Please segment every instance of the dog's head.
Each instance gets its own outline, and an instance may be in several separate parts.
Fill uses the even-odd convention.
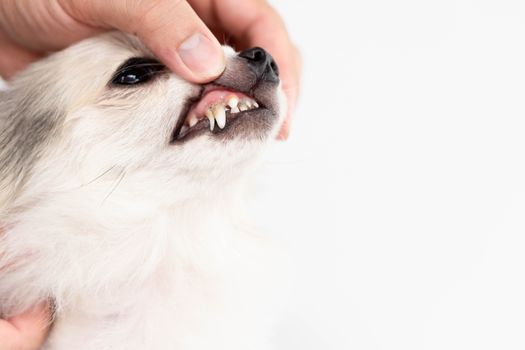
[[[135,38],[117,32],[86,40],[35,64],[12,81],[9,91],[0,94],[0,193],[0,206],[25,187],[30,186],[36,191],[63,191],[80,186],[110,193],[117,184],[133,195],[168,199],[191,197],[235,182],[258,156],[264,145],[274,138],[285,108],[283,95],[280,88],[278,68],[271,56],[261,48],[254,48],[237,54],[230,48],[225,48],[226,70],[215,82],[202,85],[192,84],[173,74]]]

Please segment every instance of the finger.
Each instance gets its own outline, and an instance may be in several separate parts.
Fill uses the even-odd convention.
[[[288,81],[293,82],[288,85],[283,84],[283,89],[287,97],[287,115],[282,125],[277,137],[278,140],[285,140],[289,138],[293,117],[295,110],[298,98],[300,91],[300,80],[302,69],[302,58],[300,54],[299,50],[294,47],[294,53],[295,57],[293,66],[292,67],[293,71],[291,76]]]
[[[43,303],[27,311],[20,315],[13,317],[6,321],[0,319],[0,339],[5,340],[6,349],[38,349],[44,341],[49,331],[49,313],[50,315],[49,306],[47,303]],[[0,345],[0,350],[4,350],[3,349]]]
[[[6,79],[10,78],[17,72],[21,70],[34,61],[42,57],[40,55],[33,52],[22,48],[13,43],[8,39],[0,33],[0,46],[2,49],[0,52],[0,76]]]
[[[119,1],[97,0],[90,1],[80,0],[63,0],[63,4],[66,11],[75,19],[92,26],[106,28],[114,28],[137,35],[153,53],[173,71],[183,78],[198,83],[210,81],[220,75],[224,69],[225,63],[223,52],[218,41],[187,2],[182,0],[160,0],[156,1],[124,0]]]
[[[288,103],[288,113],[280,135],[281,140],[287,138],[292,115],[295,108],[297,98],[299,94],[300,78],[301,69],[299,55],[296,48],[292,44],[285,26],[280,16],[264,1],[255,0],[239,2],[232,0],[221,0],[221,6],[217,6],[217,13],[219,20],[224,28],[228,28],[230,34],[251,46],[260,46],[269,51],[279,65],[283,89],[287,97]]]
[[[279,65],[281,74],[282,88],[287,98],[288,107],[286,117],[277,138],[283,140],[288,138],[289,134],[292,116],[294,111],[299,93],[301,65],[299,59],[299,55],[296,49],[291,42],[283,22],[279,16],[271,9],[266,15],[255,22],[247,33],[249,41],[252,46],[262,46],[270,52]]]

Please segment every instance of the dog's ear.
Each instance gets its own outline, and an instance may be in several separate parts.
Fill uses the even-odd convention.
[[[41,89],[37,92],[30,88],[2,91],[0,95],[0,213],[6,208],[23,186],[30,175],[34,165],[49,142],[61,119],[58,111],[53,109],[52,102],[43,97]]]

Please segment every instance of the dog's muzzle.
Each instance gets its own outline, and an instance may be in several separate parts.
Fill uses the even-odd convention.
[[[180,118],[172,135],[171,143],[179,143],[199,135],[210,133],[217,136],[227,134],[231,137],[238,135],[259,135],[271,129],[273,122],[278,119],[277,92],[279,85],[279,70],[277,64],[270,54],[263,49],[257,47],[240,52],[236,57],[230,59],[223,74],[212,83],[203,85],[202,91],[199,97],[191,103]]]

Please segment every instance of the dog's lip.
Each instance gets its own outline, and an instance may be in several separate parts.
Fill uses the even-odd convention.
[[[184,142],[188,137],[195,133],[206,129],[209,130],[209,125],[205,120],[201,121],[196,125],[195,130],[191,130],[180,138],[181,131],[186,121],[188,115],[199,103],[205,96],[211,92],[219,90],[233,94],[246,96],[255,101],[255,98],[252,93],[245,92],[236,90],[220,84],[215,83],[211,83],[203,86],[199,95],[195,97],[190,98],[186,104],[185,107],[179,116],[178,121],[172,133],[170,144]],[[241,117],[248,112],[252,112],[255,110],[249,110],[236,114],[237,117]],[[266,109],[258,100],[259,109]],[[214,132],[215,134],[224,130],[217,128]],[[201,124],[208,124],[204,129]]]

